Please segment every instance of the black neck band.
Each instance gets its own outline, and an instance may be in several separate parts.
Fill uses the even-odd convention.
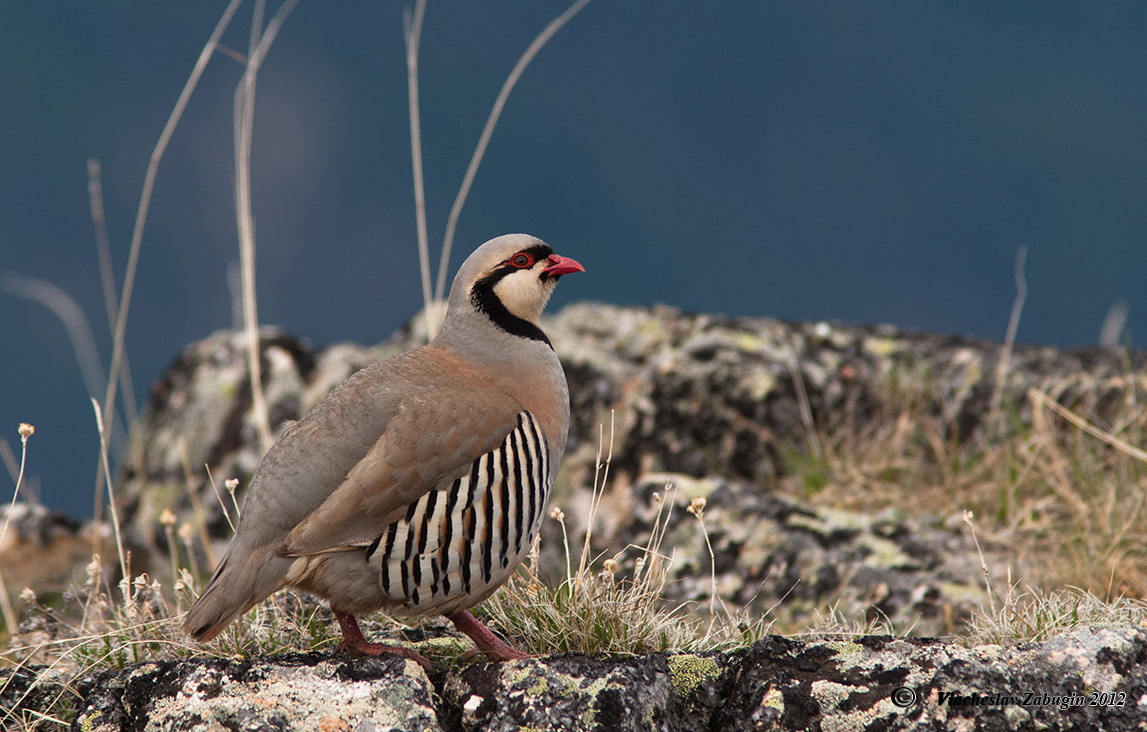
[[[516,336],[543,342],[553,347],[548,338],[538,326],[513,314],[508,310],[494,291],[495,285],[504,277],[517,270],[509,268],[499,270],[476,282],[471,290],[471,301],[475,308],[489,317],[492,322],[504,331]]]

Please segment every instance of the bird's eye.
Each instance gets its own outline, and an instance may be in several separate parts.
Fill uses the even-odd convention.
[[[535,263],[535,259],[530,254],[523,252],[519,252],[509,259],[510,264],[517,268],[526,268],[530,267]]]

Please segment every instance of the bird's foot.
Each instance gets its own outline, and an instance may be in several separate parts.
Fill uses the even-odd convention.
[[[404,647],[368,642],[362,633],[354,616],[332,608],[333,613],[341,628],[343,635],[343,640],[338,644],[338,649],[351,655],[362,656],[376,656],[387,653],[399,656],[417,662],[426,672],[433,671],[433,664],[427,659],[416,651]]]
[[[499,662],[534,658],[538,656],[525,653],[515,648],[499,638],[486,626],[469,612],[464,610],[446,616],[456,627],[460,631],[472,639],[480,652],[484,653],[488,659]]]

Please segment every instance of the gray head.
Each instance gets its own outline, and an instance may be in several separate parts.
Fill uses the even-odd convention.
[[[562,274],[584,271],[582,265],[573,259],[554,254],[550,246],[539,239],[525,234],[511,234],[498,237],[483,244],[466,259],[453,281],[446,314],[438,339],[450,340],[452,332],[462,323],[478,318],[511,335],[549,343],[538,324],[538,320]]]

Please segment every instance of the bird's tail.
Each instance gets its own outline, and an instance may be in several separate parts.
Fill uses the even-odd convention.
[[[194,639],[201,642],[209,641],[217,636],[235,619],[282,587],[292,559],[278,557],[269,547],[243,554],[241,560],[236,557],[236,552],[229,551],[217,568],[201,595],[184,617],[182,629]]]

